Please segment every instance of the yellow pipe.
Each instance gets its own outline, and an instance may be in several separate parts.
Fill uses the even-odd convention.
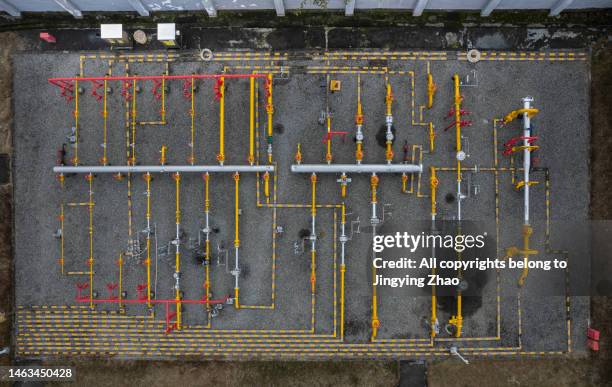
[[[61,274],[64,275],[64,263],[65,259],[64,254],[65,254],[64,249],[64,205],[62,202],[60,205],[60,214],[59,218],[60,222],[60,259],[59,259],[61,270]]]
[[[224,144],[225,138],[224,140],[225,111],[224,107],[225,103],[225,84],[224,77],[220,78],[219,94],[220,92],[219,105],[219,115],[220,129],[219,152],[217,156],[217,159],[222,166],[225,159]]]
[[[331,117],[328,111],[327,114],[327,121],[326,119],[327,125],[327,133],[326,150],[326,154],[325,159],[328,164],[331,163],[332,159],[331,146]]]
[[[457,304],[456,330],[455,335],[456,338],[461,337],[462,331],[462,319],[463,321],[462,314],[462,298],[461,291],[458,291]]]
[[[529,118],[530,118],[539,112],[539,110],[534,108],[531,108],[527,109],[523,108],[524,109],[518,109],[513,111],[506,115],[503,119],[503,124],[506,124],[512,121],[522,114],[527,113]]]
[[[263,176],[264,180],[264,195],[267,197],[265,198],[269,198],[270,194],[269,185],[269,172],[265,172]]]
[[[74,133],[75,137],[74,152],[74,156],[72,160],[73,165],[77,166],[79,162],[78,152],[79,128],[79,95],[78,78],[75,81],[74,93],[75,97],[75,108],[74,112],[75,124],[75,131]]]
[[[165,107],[165,78],[162,78],[162,84],[161,89],[162,87],[161,103],[162,107],[161,108],[161,121],[164,125],[166,123],[165,114],[166,114]],[[168,75],[168,71],[166,71],[166,75]]]
[[[160,150],[160,163],[161,165],[165,165],[166,161],[167,146],[163,144]]]
[[[191,77],[191,108],[190,112],[191,120],[191,145],[190,156],[188,162],[193,166],[195,162],[195,79]]]
[[[433,105],[433,98],[436,91],[436,86],[433,80],[432,74],[428,72],[427,77],[427,93],[428,97],[427,106],[428,109],[431,109]]]
[[[391,87],[390,82],[387,82],[386,91],[386,116],[392,116],[392,110],[393,96]],[[391,140],[386,140],[386,150],[385,154],[387,162],[389,162],[393,159],[392,142]]]
[[[430,122],[429,125],[429,131],[430,149],[430,153],[433,153],[435,149],[435,134],[434,127],[432,122]]]
[[[343,341],[344,335],[344,322],[345,300],[345,278],[346,266],[343,261],[340,266],[340,327],[340,340]],[[344,202],[341,208],[341,220],[343,231],[346,221],[346,212]]]
[[[93,297],[93,265],[94,261],[93,254],[93,208],[94,204],[93,199],[93,174],[90,173],[86,178],[89,184],[89,200],[88,204],[89,214],[89,270],[90,283],[89,285],[90,299],[90,308],[93,309],[94,308]]]
[[[301,144],[299,142],[297,145],[297,150],[295,156],[295,160],[297,164],[301,164],[302,158],[301,148]]]
[[[377,203],[377,188],[379,180],[379,179],[376,175],[372,175],[370,183],[371,183],[371,199],[372,203]]]
[[[210,297],[210,241],[208,235],[205,242],[205,258],[206,262],[205,269],[205,300],[208,301]],[[209,184],[210,176],[207,171],[204,176],[205,184],[205,213],[207,217],[209,212],[210,207],[209,192]],[[209,303],[206,303],[206,307],[210,320],[211,307]],[[209,227],[208,223],[206,227]]]
[[[460,124],[461,116],[461,105],[462,99],[460,93],[460,85],[458,73],[453,75],[454,87],[454,100],[455,116],[456,138],[456,153],[460,152],[462,148],[461,145],[461,122]],[[460,182],[461,180],[461,161],[457,158],[457,181]]]
[[[361,100],[361,88],[360,75],[358,74],[357,80],[358,86],[357,95],[358,99],[357,104],[357,113],[355,119],[355,125],[359,126],[363,125],[363,112]],[[358,163],[362,161],[363,158],[362,141],[363,140],[357,139],[356,144],[356,149],[355,156]]]
[[[402,175],[402,187],[401,189],[402,193],[406,193],[407,191],[406,186],[407,188],[407,183],[408,177],[404,172]]]
[[[313,247],[311,250],[311,274],[310,278],[311,288],[311,293],[314,294],[316,289],[316,251]],[[311,213],[314,220],[316,213],[316,187],[317,179],[316,174],[312,173],[311,178],[312,192],[312,196]],[[312,232],[314,233],[315,231],[313,228]]]
[[[103,86],[104,87],[103,102],[103,156],[100,162],[104,165],[107,165],[108,161],[107,154],[107,118],[108,114],[107,109],[107,81],[105,78]]]
[[[535,253],[535,251],[530,250],[529,245],[530,237],[533,232],[532,228],[528,225],[523,225],[523,245],[524,263],[525,267],[523,269],[518,281],[518,285],[522,287],[523,286],[528,275],[529,270],[527,264],[528,266],[529,255]]]
[[[235,238],[234,245],[237,249],[240,245],[239,234],[239,184],[240,176],[238,172],[237,171],[234,175],[235,187]]]
[[[248,161],[250,165],[254,165],[254,142],[255,112],[254,104],[255,104],[255,92],[254,90],[255,80],[252,76],[250,79],[250,100],[249,98],[250,105],[249,128],[249,152]]]
[[[234,173],[235,189],[235,238],[234,245],[237,251],[240,246],[239,233],[239,184],[240,176],[238,172]],[[236,309],[240,309],[239,298],[239,289],[236,285],[235,289],[235,305]]]
[[[131,143],[132,153],[130,161],[131,166],[136,164],[136,156],[135,152],[136,142],[136,89],[136,81],[134,78],[132,86],[132,134]]]
[[[436,332],[435,328],[437,321],[437,303],[436,288],[435,284],[433,285],[432,285],[431,308],[431,328],[430,335],[432,338],[436,336]],[[435,267],[432,267],[432,271],[431,272],[434,277],[436,275],[436,271]]]
[[[269,86],[267,102],[266,109],[268,116],[268,163],[272,165],[272,152],[273,130],[273,115],[274,111],[273,102],[273,89],[272,82],[273,80],[271,72],[267,77],[268,82]]]
[[[175,215],[177,231],[180,225],[181,216],[180,209],[180,175],[178,172],[173,175],[175,182],[175,187],[176,191],[175,196],[175,200],[176,210]],[[181,329],[181,307],[182,305],[180,301],[181,300],[180,289],[176,288],[175,290],[176,310],[176,329],[179,330]],[[180,274],[180,248],[177,247],[175,254],[175,272]]]
[[[146,263],[147,277],[147,303],[148,307],[151,307],[151,258],[150,251],[151,247],[150,232],[151,205],[150,199],[151,193],[150,184],[151,180],[151,176],[148,171],[144,176],[146,183],[146,192],[147,200],[146,209],[147,231],[146,245],[147,253]]]
[[[123,298],[122,294],[123,290],[122,291],[123,286],[122,281],[123,283],[122,274],[123,255],[124,254],[120,253],[118,261],[119,271],[119,280],[118,289],[119,295],[118,293],[119,303],[119,307],[123,309],[123,304],[122,302]]]
[[[387,82],[386,89],[386,99],[385,97],[386,105],[386,115],[392,115],[392,106],[393,98],[392,89],[390,83],[391,82]]]
[[[439,182],[436,176],[436,168],[432,166],[433,167],[430,167],[431,174],[430,178],[431,192],[431,213],[434,217],[437,213],[436,191],[439,183]]]
[[[377,307],[377,289],[375,285],[376,281],[376,276],[377,272],[376,267],[372,265],[372,323],[371,321],[372,330],[371,341],[375,340],[377,336],[377,332],[380,325],[380,322],[378,318]],[[377,188],[379,180],[376,175],[372,175],[370,182],[371,186],[371,199],[372,203],[377,203]]]

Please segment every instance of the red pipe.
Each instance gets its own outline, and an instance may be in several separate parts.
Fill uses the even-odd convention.
[[[152,303],[167,304],[187,303],[185,304],[219,304],[224,303],[229,299],[228,295],[224,299],[212,300],[184,300],[166,299],[158,300],[152,299],[150,302]],[[125,299],[121,300],[115,299],[91,299],[87,297],[77,297],[76,300],[77,302],[81,302],[108,303],[131,303],[135,304],[148,303],[147,299],[139,300],[141,299]]]
[[[122,81],[145,80],[159,80],[163,79],[167,80],[180,79],[189,79],[193,78],[197,79],[242,78],[265,78],[266,74],[194,74],[192,75],[163,75],[141,76],[113,76],[91,77],[71,77],[49,78],[48,81],[53,84],[60,86],[58,83],[70,81],[105,81],[103,80],[112,81]]]

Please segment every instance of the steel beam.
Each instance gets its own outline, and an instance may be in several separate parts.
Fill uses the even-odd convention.
[[[76,18],[82,18],[83,16],[81,10],[70,0],[54,0],[54,2],[64,9],[66,11]]]
[[[353,16],[354,14],[355,4],[356,0],[349,0],[345,2],[345,16]]]
[[[277,15],[277,16],[281,17],[285,16],[285,10],[284,1],[282,0],[274,0],[274,5]]]
[[[174,172],[189,173],[199,173],[203,172],[216,173],[232,173],[237,172],[241,173],[256,172],[274,172],[275,167],[271,165],[203,165],[166,165],[162,166],[156,165],[145,166],[138,165],[134,166],[59,166],[53,167],[53,172],[66,174],[77,173],[170,173]]]
[[[16,17],[21,17],[21,11],[13,5],[7,1],[5,0],[0,0],[0,9],[6,12],[11,16]]]
[[[481,14],[479,14],[483,17],[488,17],[497,7],[500,4],[501,0],[489,0],[484,6],[481,10]]]
[[[291,166],[291,172],[298,173],[418,173],[422,172],[422,165],[410,164],[295,164]]]
[[[556,16],[558,15],[570,5],[573,3],[573,0],[560,0],[556,2],[554,6],[550,9],[549,16]]]
[[[128,0],[129,4],[133,7],[135,11],[137,11],[140,16],[148,16],[150,15],[149,11],[146,7],[142,2],[141,0]]]
[[[417,0],[417,2],[413,10],[413,16],[417,17],[420,16],[421,16],[427,5],[429,0]]]
[[[217,10],[216,8],[213,0],[202,0],[202,4],[204,8],[208,14],[209,17],[216,17],[217,15]]]

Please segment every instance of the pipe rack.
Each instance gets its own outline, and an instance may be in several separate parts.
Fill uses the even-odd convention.
[[[276,171],[274,165],[200,165],[168,165],[156,166],[152,165],[146,166],[135,165],[127,166],[118,166],[57,166],[53,168],[53,172],[58,173],[148,173],[173,173],[177,172],[186,173],[202,172],[215,173],[230,173],[239,172],[241,173],[272,172]]]

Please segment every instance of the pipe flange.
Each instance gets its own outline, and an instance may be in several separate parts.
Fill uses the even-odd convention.
[[[212,60],[214,55],[213,54],[212,50],[206,48],[201,50],[200,51],[199,56],[202,61],[210,61]]]
[[[479,50],[475,49],[472,49],[467,52],[467,58],[468,62],[472,63],[476,63],[480,61],[481,57],[481,54]]]

